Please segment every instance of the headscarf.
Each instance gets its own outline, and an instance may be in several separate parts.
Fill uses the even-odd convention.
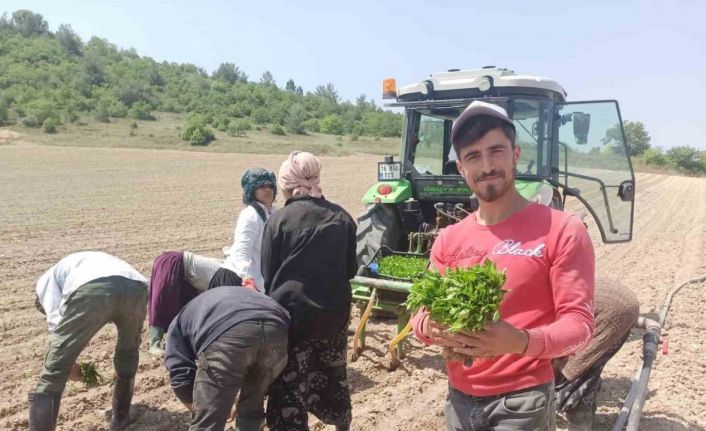
[[[285,190],[291,190],[294,196],[299,196],[308,195],[317,198],[322,197],[322,191],[319,185],[320,181],[321,162],[317,157],[307,152],[293,151],[282,164],[279,171],[278,180],[279,187]]]
[[[241,185],[243,189],[243,203],[253,207],[264,221],[267,219],[264,211],[260,205],[258,205],[255,197],[255,193],[258,188],[264,186],[271,186],[274,190],[274,196],[276,196],[276,183],[275,174],[262,168],[254,168],[246,171],[241,179]]]

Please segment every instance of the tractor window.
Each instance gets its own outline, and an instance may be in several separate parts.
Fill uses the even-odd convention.
[[[453,122],[467,105],[448,107],[432,107],[408,111],[409,130],[407,137],[409,143],[406,155],[408,161],[412,163],[416,172],[423,175],[458,175],[455,163],[457,157],[449,140]],[[516,144],[522,148],[520,160],[517,165],[518,175],[525,176],[538,176],[549,177],[551,173],[551,142],[553,111],[553,103],[547,99],[527,98],[489,100],[505,108],[513,119],[517,133]]]
[[[587,205],[599,222],[604,242],[630,241],[632,232],[632,225],[634,178],[627,153],[618,105],[613,101],[597,101],[595,102],[574,102],[561,105],[559,111],[559,144],[561,148],[559,156],[559,180]]]
[[[415,169],[421,174],[436,175],[442,175],[443,171],[444,161],[445,126],[446,120],[437,117],[421,114],[419,120],[419,127],[416,136],[412,137],[413,141],[417,141],[415,154],[413,160]]]
[[[550,176],[550,154],[551,146],[549,145],[551,133],[550,121],[552,117],[552,103],[546,100],[536,99],[518,99],[512,99],[509,113],[512,117],[516,130],[516,143],[521,149],[521,156],[517,166],[518,175],[531,175]]]

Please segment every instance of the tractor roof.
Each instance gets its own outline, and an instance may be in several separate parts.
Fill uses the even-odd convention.
[[[475,70],[464,70],[452,69],[447,72],[433,73],[426,79],[417,83],[399,87],[397,94],[397,102],[428,100],[451,99],[460,99],[473,97],[494,96],[527,95],[543,96],[551,98],[558,102],[564,102],[567,94],[561,85],[557,82],[548,78],[526,75],[519,75],[508,69],[490,66]]]

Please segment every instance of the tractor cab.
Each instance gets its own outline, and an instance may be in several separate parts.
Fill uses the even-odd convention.
[[[481,100],[502,106],[513,120],[517,131],[516,143],[521,149],[521,158],[516,170],[516,187],[528,199],[562,209],[567,197],[576,197],[593,217],[605,243],[617,243],[631,241],[633,220],[634,175],[627,152],[618,103],[613,100],[566,102],[566,93],[559,83],[550,79],[518,74],[504,68],[488,67],[478,70],[461,71],[455,70],[430,75],[426,80],[397,88],[393,79],[384,80],[383,97],[392,101],[385,106],[404,108],[404,126],[400,154],[396,157],[388,156],[378,164],[378,181],[363,198],[368,212],[359,218],[358,255],[360,265],[366,265],[381,245],[396,250],[422,252],[428,251],[438,230],[463,218],[477,208],[477,201],[456,168],[456,155],[449,140],[454,119],[474,100]]]

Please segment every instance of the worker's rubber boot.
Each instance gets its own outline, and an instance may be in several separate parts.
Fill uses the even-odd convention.
[[[595,398],[589,400],[585,400],[572,409],[566,411],[567,427],[567,431],[591,431],[593,428],[593,424],[597,407]]]
[[[29,411],[29,431],[55,431],[59,411],[61,398],[61,394],[41,393],[28,393]]]
[[[163,357],[165,352],[162,348],[162,340],[165,332],[163,328],[154,326],[149,326],[149,338],[150,346],[149,353],[154,356],[159,357]]]
[[[346,424],[348,425],[337,425],[335,428],[336,431],[350,431],[350,424]]]
[[[129,417],[131,401],[133,396],[134,378],[125,379],[118,376],[116,379],[113,391],[112,408],[113,408],[111,424],[111,430],[123,430],[129,425],[130,421],[130,417]]]

